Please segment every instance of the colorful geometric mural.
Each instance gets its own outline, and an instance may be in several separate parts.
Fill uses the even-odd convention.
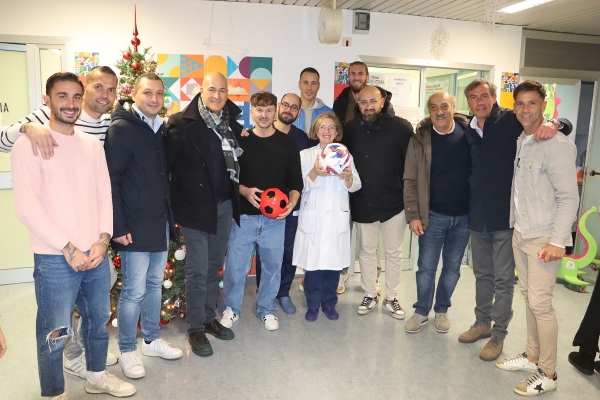
[[[242,114],[237,121],[246,127],[252,126],[249,116],[250,104],[250,97],[255,93],[262,91],[272,92],[272,58],[262,57],[245,57],[237,61],[228,56],[210,55],[212,56],[182,54],[157,54],[157,71],[161,76],[167,89],[166,96],[172,97],[174,104],[170,112],[175,113],[186,108],[200,89],[204,76],[209,73],[215,71],[220,72],[227,77],[229,93],[228,97],[242,109]]]
[[[75,70],[75,74],[78,76],[87,76],[90,69],[99,65],[99,52],[75,52],[74,62]]]

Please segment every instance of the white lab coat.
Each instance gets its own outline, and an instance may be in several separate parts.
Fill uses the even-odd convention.
[[[351,259],[350,248],[350,223],[349,192],[355,192],[361,188],[361,182],[352,159],[353,182],[350,188],[346,187],[345,181],[335,176],[327,177],[318,176],[314,183],[308,176],[321,149],[318,145],[300,152],[302,172],[304,183],[299,214],[298,227],[295,239],[292,263],[308,271],[321,270],[340,270],[350,266]]]

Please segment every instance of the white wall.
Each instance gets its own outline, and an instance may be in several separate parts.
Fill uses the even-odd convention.
[[[305,67],[312,66],[320,70],[322,87],[318,96],[331,106],[333,99],[333,77],[334,61],[356,61],[358,55],[410,58],[434,60],[429,51],[432,32],[442,23],[450,33],[448,50],[440,61],[473,63],[494,65],[492,79],[498,85],[503,71],[518,71],[521,41],[521,27],[501,27],[493,37],[484,32],[478,23],[377,13],[371,13],[371,32],[367,35],[351,35],[352,12],[344,10],[344,23],[343,36],[352,37],[352,47],[346,48],[339,45],[319,44],[317,33],[318,8],[242,3],[173,0],[167,1],[137,0],[137,20],[141,47],[151,46],[154,53],[209,54],[203,43],[210,34],[211,10],[214,4],[212,39],[214,43],[235,45],[248,49],[250,56],[273,57],[273,91],[277,95],[297,90],[298,73]],[[122,49],[126,48],[132,37],[134,0],[107,0],[87,3],[63,0],[44,1],[26,0],[13,1],[1,0],[0,5],[0,34],[63,36],[73,37],[68,47],[70,60],[74,51],[100,51],[100,64],[112,65]],[[212,49],[211,54],[228,55],[221,49]],[[233,24],[233,39],[230,35],[230,11]]]

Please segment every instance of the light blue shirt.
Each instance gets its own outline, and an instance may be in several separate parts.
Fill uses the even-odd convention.
[[[136,106],[137,105],[133,104],[132,107],[138,114],[140,117],[142,121],[146,122],[149,127],[156,133],[162,125],[163,121],[161,117],[158,115],[155,116],[154,121],[153,121],[142,113]]]

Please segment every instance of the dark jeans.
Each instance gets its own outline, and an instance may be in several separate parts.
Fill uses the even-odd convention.
[[[332,270],[317,270],[315,271],[306,271],[304,279],[304,291],[307,301],[307,307],[310,309],[319,309],[320,306],[325,307],[335,307],[338,299],[336,292],[338,281],[339,281],[340,271]]]
[[[476,302],[475,313],[477,321],[490,325],[493,320],[492,335],[502,341],[507,334],[507,327],[513,315],[512,305],[514,290],[514,275],[515,265],[512,244],[513,229],[492,232],[476,232],[471,229],[471,243],[473,259],[473,270],[476,280]]]
[[[416,313],[424,316],[428,315],[433,305],[434,291],[436,291],[434,312],[439,313],[446,313],[451,304],[451,297],[460,277],[460,268],[465,249],[469,239],[468,215],[454,217],[431,212],[429,212],[429,223],[423,235],[419,237],[418,271],[416,272],[417,294],[417,302],[413,305]],[[442,254],[443,266],[438,282],[437,292],[435,289],[435,280],[440,254]]]
[[[292,260],[294,243],[298,222],[298,217],[291,215],[286,218],[283,261],[281,268],[281,278],[279,290],[276,298],[289,297],[289,293],[291,285],[295,276],[296,266],[292,265]],[[256,252],[256,282],[258,287],[260,283],[261,271],[261,263],[259,253],[259,249]]]
[[[212,322],[216,317],[216,309],[219,287],[218,269],[223,267],[232,224],[232,206],[231,199],[218,204],[217,234],[212,234],[181,226],[181,230],[184,236],[186,245],[186,277],[185,281],[187,322],[189,322],[188,335],[197,332],[204,332],[204,324]]]
[[[595,284],[593,292],[590,301],[583,319],[573,341],[573,346],[580,346],[580,350],[583,350],[589,353],[595,353],[599,352],[598,342],[600,335],[600,282],[598,279]]]

